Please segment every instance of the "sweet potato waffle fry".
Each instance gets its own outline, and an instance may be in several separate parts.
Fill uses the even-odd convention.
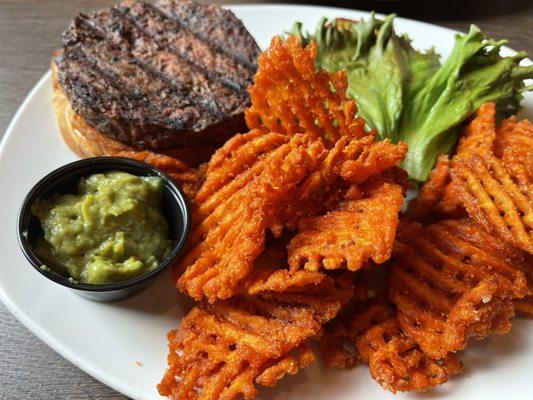
[[[527,284],[527,295],[522,298],[514,300],[515,309],[516,313],[521,316],[528,317],[533,317],[533,255],[530,255],[524,252],[513,255],[514,260],[518,259],[518,261],[514,263],[515,267],[521,270],[524,274],[526,278]]]
[[[320,352],[324,365],[328,368],[351,368],[357,363],[358,359],[355,345],[358,337],[372,326],[394,317],[393,309],[388,306],[383,299],[375,300],[372,299],[359,302],[349,310],[345,311],[327,324],[324,328],[324,332],[318,343]]]
[[[496,114],[496,103],[488,102],[480,106],[471,122],[464,128],[456,150],[456,154],[466,158],[475,155],[488,153],[492,152],[493,147],[496,136],[496,124],[495,120]]]
[[[158,388],[162,395],[175,399],[225,399],[229,400],[239,398],[252,399],[257,393],[256,384],[272,386],[286,374],[294,374],[300,369],[313,362],[316,357],[306,343],[309,339],[318,335],[323,324],[335,316],[354,293],[350,276],[339,280],[340,290],[332,289],[305,295],[286,293],[269,296],[236,296],[229,300],[219,301],[212,305],[205,303],[194,308],[184,320],[179,329],[169,332],[169,368]]]
[[[246,277],[241,286],[243,294],[256,295],[275,292],[278,293],[307,293],[311,292],[333,290],[335,285],[335,280],[330,276],[318,271],[310,271],[300,270],[295,273],[289,270],[287,262],[287,253],[286,246],[291,237],[287,234],[282,237],[270,242],[263,253],[254,261],[254,267],[252,272]]]
[[[315,168],[322,158],[324,150],[320,140],[311,142],[304,135],[295,135],[285,144],[274,150],[270,155],[257,176],[245,186],[237,190],[223,201],[207,218],[198,220],[191,236],[191,248],[177,268],[177,274],[181,270],[185,271],[178,281],[178,287],[195,299],[207,297],[211,303],[218,298],[227,298],[236,293],[237,286],[252,270],[254,261],[264,249],[266,230],[276,221],[276,212],[281,202],[292,195],[301,181]]]
[[[195,196],[202,183],[199,175],[178,159],[163,154],[150,151],[130,151],[122,151],[113,155],[115,156],[128,158],[147,163],[165,172],[181,186],[185,194],[191,198]]]
[[[247,277],[243,285],[245,293],[252,295],[268,292],[276,292],[280,293],[289,292],[306,292],[310,290],[316,290],[319,288],[328,288],[332,289],[334,285],[333,279],[327,275],[320,272],[300,270],[293,273],[287,269],[271,269],[254,267],[254,271]]]
[[[206,172],[206,179],[196,197],[194,202],[204,205],[204,209],[210,209],[207,205],[210,198],[215,194],[226,197],[232,194],[226,192],[218,193],[221,188],[225,187],[239,175],[248,170],[250,170],[246,176],[248,179],[239,181],[244,186],[259,173],[259,169],[265,166],[260,164],[260,168],[251,169],[250,167],[265,158],[266,154],[280,146],[288,142],[288,138],[284,135],[272,133],[266,134],[258,130],[244,134],[240,134],[236,135],[227,142],[214,155],[208,164]]]
[[[531,189],[533,182],[533,124],[527,120],[517,121],[514,116],[502,122],[498,128],[496,138],[494,149],[495,155],[501,159],[506,168],[521,186]]]
[[[286,156],[290,150],[289,140],[287,136],[273,133],[261,134],[257,131],[242,135],[237,135],[229,141],[215,154],[212,161],[207,166],[206,178],[194,201],[196,207],[193,213],[193,220],[196,225],[209,225],[212,220],[221,218],[230,204],[228,200],[232,198],[241,196],[247,186],[262,174],[264,174],[265,168],[277,159]],[[317,141],[315,157],[320,160],[321,156],[320,152],[320,146]],[[234,156],[227,159],[222,156],[228,151]],[[261,143],[261,154],[258,153],[258,146],[257,142]],[[239,145],[238,149],[231,149],[235,144]],[[227,162],[219,166],[218,160]],[[250,152],[256,157],[249,157]]]
[[[508,243],[533,254],[533,183],[523,180],[503,162],[488,152],[482,156],[475,155],[470,158],[458,157],[451,172],[453,181],[457,188],[456,193],[459,201],[464,207],[471,218],[488,232],[496,235]]]
[[[373,175],[378,174],[400,163],[405,157],[407,150],[407,145],[401,142],[397,144],[393,144],[388,140],[381,140],[366,147],[355,157],[348,159],[342,166],[341,175],[346,181],[357,184],[364,182]]]
[[[283,216],[281,218],[283,224],[291,230],[295,229],[298,221],[304,217],[318,214],[326,210],[326,203],[332,192],[336,190],[342,183],[340,177],[340,172],[344,163],[348,160],[358,156],[366,147],[371,146],[373,139],[370,135],[359,140],[352,140],[347,137],[343,137],[337,141],[324,158],[317,169],[300,185],[295,194],[294,198],[287,202],[282,209]],[[277,235],[284,228],[281,226],[277,228]]]
[[[292,135],[304,132],[317,138],[322,137],[332,145],[342,136],[357,137],[365,136],[364,121],[356,116],[356,108],[355,101],[346,99],[347,80],[345,72],[329,73],[323,70],[317,71],[315,65],[317,46],[314,42],[303,48],[299,39],[292,34],[285,41],[280,37],[274,37],[268,49],[260,55],[258,62],[258,70],[254,78],[254,82],[249,91],[252,104],[245,112],[246,121],[249,128]]]
[[[331,269],[346,268],[352,271],[358,270],[369,260],[380,264],[390,259],[398,222],[398,214],[404,198],[404,189],[400,184],[381,178],[376,178],[361,185],[362,198],[352,200],[342,201],[336,209],[324,215],[305,218],[301,220],[298,226],[298,232],[288,246],[289,264],[293,271],[303,268],[309,271],[316,271],[322,269]]]
[[[282,218],[285,226],[292,230],[296,229],[297,222],[302,218],[323,213],[328,210],[328,201],[337,191],[343,193],[350,184],[359,184],[372,176],[376,176],[399,163],[405,155],[406,149],[404,144],[394,145],[387,141],[374,142],[375,135],[371,134],[360,139],[351,139],[345,136],[338,140],[319,166],[298,189],[294,199],[292,199],[285,205]],[[377,163],[377,158],[382,161]]]
[[[459,143],[456,156],[452,160],[451,176],[452,180],[449,186],[454,198],[465,208],[471,218],[488,232],[497,235],[511,245],[533,254],[533,171],[533,126],[526,120],[517,122],[515,117],[509,118],[496,127],[495,120],[495,104],[486,102],[476,113],[476,117],[465,129],[464,136]]]
[[[300,368],[314,361],[314,354],[305,344],[306,339],[316,334],[319,329],[319,325],[306,310],[293,310],[292,320],[279,319],[275,315],[280,310],[273,310],[273,306],[265,302],[260,305],[248,303],[242,299],[233,299],[216,305],[195,307],[183,321],[179,329],[169,332],[168,336],[170,353],[168,359],[169,368],[158,388],[161,395],[176,399],[235,399],[242,395],[245,399],[252,399],[257,393],[256,383],[271,386],[286,373],[294,374]]]
[[[533,141],[533,124],[527,120],[517,121],[516,116],[513,116],[501,122],[501,123],[497,128],[494,146],[494,153],[499,158],[503,158],[505,151],[509,149],[516,153],[519,159],[525,160],[529,163],[532,163]],[[529,173],[533,173],[530,169]]]
[[[398,317],[403,331],[420,346],[423,351],[430,356],[439,359],[450,353],[464,348],[470,335],[481,339],[491,333],[502,334],[510,329],[509,319],[513,316],[512,300],[523,297],[526,293],[525,275],[514,266],[523,260],[515,251],[488,234],[469,220],[446,220],[425,228],[416,222],[402,226],[398,234],[395,252],[396,259],[393,265],[389,288],[389,297],[398,309]]]
[[[406,219],[422,222],[426,222],[434,218],[436,214],[442,213],[447,214],[454,213],[450,210],[456,207],[456,202],[453,200],[454,196],[446,192],[451,190],[450,185],[451,178],[450,169],[450,158],[446,155],[442,155],[438,157],[437,162],[434,168],[430,173],[428,179],[424,184],[415,198],[409,202],[408,208],[404,215]],[[447,203],[452,207],[444,206],[445,198],[453,199]]]
[[[449,161],[442,155],[417,198],[410,205],[405,217],[413,220],[426,221],[430,219],[437,220],[444,217],[457,218],[468,216],[490,233],[495,234],[512,245],[531,253],[533,252],[533,171],[533,125],[527,120],[517,122],[516,117],[511,117],[497,126],[495,120],[496,108],[494,103],[485,103],[477,111],[474,118],[464,129],[454,157]]]
[[[462,371],[462,364],[455,355],[448,355],[440,360],[433,359],[423,352],[418,345],[403,333],[394,311],[384,300],[371,300],[357,304],[355,308],[332,321],[326,325],[325,332],[319,343],[319,348],[326,366],[330,368],[352,367],[357,360],[369,364],[371,376],[382,386],[394,393],[398,391],[423,391],[446,382],[451,376],[456,375]],[[346,348],[347,342],[353,348],[349,352]]]
[[[398,391],[425,391],[430,388],[447,382],[449,378],[460,373],[463,368],[462,364],[454,354],[449,354],[439,360],[433,359],[421,350],[419,346],[402,332],[398,320],[395,318],[384,321],[365,332],[358,338],[356,346],[360,360],[369,363],[370,374],[380,385],[394,393]]]
[[[350,272],[344,272],[340,274],[332,277],[333,285],[327,285],[310,287],[304,292],[293,287],[284,292],[270,291],[265,291],[261,292],[260,297],[275,303],[294,304],[305,307],[314,312],[315,318],[322,325],[329,321],[337,315],[341,308],[345,306],[351,300],[360,296],[360,286],[354,284],[354,274]]]
[[[457,197],[457,185],[452,181],[450,171],[455,162],[456,156],[451,159],[446,155],[440,155],[434,168],[430,173],[428,179],[422,187],[416,198],[411,201],[405,215],[408,219],[421,222],[429,222],[444,217],[460,218],[466,216]],[[496,135],[495,119],[496,109],[495,104],[490,102],[482,105],[476,112],[473,118],[464,128],[456,150],[456,155],[466,158],[492,151]]]
[[[354,295],[353,288],[354,277],[352,273],[345,273],[334,276],[318,271],[308,271],[304,270],[290,271],[287,262],[287,251],[286,246],[291,236],[287,235],[268,244],[266,250],[254,261],[254,270],[246,277],[241,286],[241,293],[251,295],[273,296],[279,294],[283,295],[288,293],[292,295],[311,294],[319,292],[324,293],[336,291],[340,300],[342,292],[345,303]],[[305,302],[305,296],[301,300]],[[358,288],[362,287],[360,282]]]

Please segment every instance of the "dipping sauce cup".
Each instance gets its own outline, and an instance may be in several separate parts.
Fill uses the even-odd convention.
[[[95,157],[81,160],[68,164],[53,171],[40,180],[30,191],[25,198],[19,213],[18,224],[18,240],[23,253],[29,262],[39,274],[54,282],[70,289],[79,295],[88,299],[98,301],[113,301],[128,297],[138,292],[150,284],[155,278],[159,274],[169,266],[183,247],[189,233],[191,220],[188,202],[183,192],[173,180],[163,172],[147,164],[130,159],[118,157]],[[168,222],[169,230],[168,236],[172,243],[169,255],[154,269],[143,275],[127,280],[115,283],[105,284],[92,284],[77,282],[46,267],[34,251],[36,239],[43,234],[39,220],[31,214],[31,205],[56,193],[76,193],[78,183],[80,178],[111,171],[120,171],[139,176],[154,176],[161,179],[163,191],[163,197],[161,209],[163,215]]]

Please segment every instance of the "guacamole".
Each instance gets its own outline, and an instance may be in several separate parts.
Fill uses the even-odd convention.
[[[82,178],[78,184],[78,194],[56,194],[33,205],[31,211],[40,221],[44,236],[37,240],[35,252],[48,267],[79,282],[95,284],[103,284],[124,281],[144,274],[156,268],[169,253],[171,248],[171,242],[168,237],[168,224],[161,212],[162,192],[162,183],[158,177],[140,177],[123,172],[109,172]]]

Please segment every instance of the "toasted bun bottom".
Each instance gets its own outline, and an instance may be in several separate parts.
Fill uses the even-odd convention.
[[[68,145],[76,154],[83,158],[99,156],[114,156],[119,153],[139,151],[144,151],[144,149],[137,149],[113,139],[89,125],[86,121],[73,110],[67,97],[57,78],[57,68],[54,62],[51,63],[53,91],[53,105],[57,118],[61,134]],[[217,147],[190,147],[188,148],[173,148],[164,150],[158,152],[160,153],[180,160],[189,166],[194,167],[209,160]]]

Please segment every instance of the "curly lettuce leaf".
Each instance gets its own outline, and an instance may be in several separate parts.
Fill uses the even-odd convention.
[[[393,29],[394,14],[380,20],[373,15],[368,20],[352,21],[341,19],[331,20],[321,19],[315,34],[303,33],[301,24],[295,24],[293,32],[301,37],[304,44],[316,39],[318,46],[317,67],[331,71],[346,70],[348,79],[348,95],[357,101],[359,113],[367,122],[369,128],[377,130],[380,137],[408,143],[409,149],[403,165],[413,180],[425,181],[439,154],[452,152],[457,140],[461,123],[486,101],[495,101],[502,116],[516,113],[525,88],[523,80],[533,78],[533,67],[519,66],[520,61],[526,56],[524,52],[512,57],[501,57],[500,50],[505,41],[488,41],[476,26],[472,26],[468,35],[456,35],[454,50],[442,66],[438,55],[432,50],[421,52],[413,49],[407,36],[398,36]]]
[[[292,32],[300,37],[306,46],[312,39],[316,41],[319,49],[316,61],[317,67],[331,71],[346,70],[349,84],[347,94],[357,101],[359,113],[367,122],[369,128],[376,129],[381,138],[393,138],[397,131],[403,107],[403,100],[407,82],[411,82],[414,87],[420,86],[422,80],[432,74],[440,65],[437,55],[432,51],[421,53],[413,50],[407,37],[398,37],[393,30],[394,15],[389,15],[383,20],[377,19],[373,13],[370,19],[356,22],[343,19],[328,21],[325,17],[321,20],[315,33],[311,35],[303,32],[301,23],[294,24]]]
[[[477,26],[472,26],[467,35],[456,35],[454,48],[450,56],[438,71],[417,90],[413,91],[406,99],[397,138],[409,143],[409,150],[403,165],[413,179],[425,181],[439,154],[452,152],[458,136],[458,126],[485,102],[495,101],[501,116],[517,113],[524,88],[524,79],[533,78],[533,66],[525,67],[519,65],[520,61],[527,56],[523,51],[514,56],[504,58],[500,54],[500,49],[507,41],[487,41]]]

